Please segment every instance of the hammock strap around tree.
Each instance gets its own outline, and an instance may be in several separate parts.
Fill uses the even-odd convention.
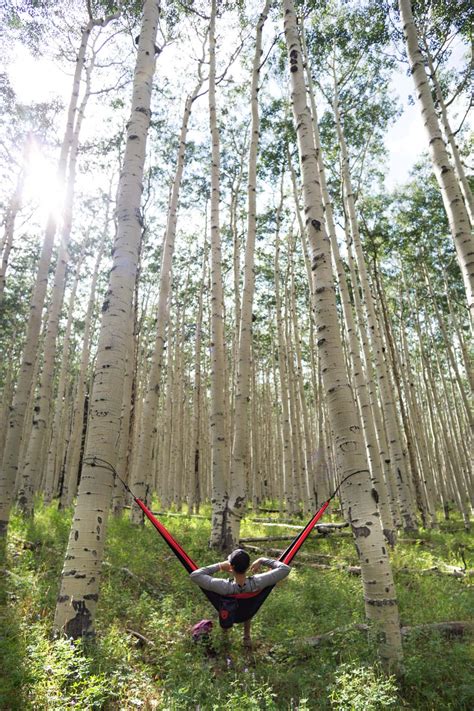
[[[134,500],[143,512],[163,538],[167,544],[188,572],[190,573],[199,568],[174,538],[166,528],[154,515],[140,499],[134,496]],[[323,515],[330,503],[329,498],[321,507],[281,555],[278,560],[287,564],[291,562],[317,522]],[[243,599],[255,596],[260,591],[249,593],[239,593],[232,596],[239,599]]]
[[[135,496],[127,484],[122,480],[113,466],[109,462],[95,456],[84,460],[91,465],[107,469],[118,479],[140,508],[188,572],[188,574],[198,569],[197,565],[187,554],[181,546],[165,527],[139,498]],[[317,522],[322,516],[344,482],[351,477],[361,472],[356,471],[344,478],[328,499],[313,516],[303,529],[295,538],[281,555],[278,560],[286,564],[291,562]],[[242,593],[226,596],[221,596],[216,593],[202,589],[202,591],[218,611],[220,610],[220,602],[223,597],[246,600],[252,598],[256,598],[254,608],[250,616],[254,614],[272,590],[274,585],[255,592]],[[248,616],[242,619],[249,619]]]

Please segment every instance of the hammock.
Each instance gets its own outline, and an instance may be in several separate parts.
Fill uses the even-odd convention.
[[[218,593],[200,588],[219,614],[220,625],[225,628],[230,627],[235,623],[244,622],[251,619],[256,613],[273,589],[274,585],[255,592],[241,593],[225,596]],[[165,527],[153,514],[141,500],[135,497],[135,501],[155,528],[160,534],[189,574],[199,568]],[[331,499],[328,499],[314,515],[304,528],[295,538],[278,559],[287,565],[292,561],[299,549],[329,505]]]
[[[225,596],[200,588],[219,614],[219,620],[221,627],[226,628],[230,627],[235,623],[244,622],[251,619],[256,613],[273,589],[274,585],[255,592],[241,593]],[[95,456],[87,459],[91,466],[95,466],[109,470],[118,479],[165,541],[189,574],[198,569],[197,565],[188,555],[166,528],[153,514],[141,500],[135,496],[126,483],[121,479],[113,466],[109,462]],[[300,548],[318,521],[322,516],[344,482],[352,476],[361,472],[354,472],[344,478],[328,499],[314,515],[278,559],[285,564],[290,564]]]

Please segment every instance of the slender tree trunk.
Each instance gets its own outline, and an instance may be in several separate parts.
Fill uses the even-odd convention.
[[[153,465],[151,454],[153,444],[156,440],[157,428],[156,423],[161,384],[163,354],[169,317],[169,307],[172,266],[177,223],[179,198],[184,167],[187,134],[192,105],[200,90],[203,81],[200,77],[193,91],[186,100],[181,129],[176,168],[168,211],[168,221],[164,239],[156,320],[157,326],[155,342],[139,431],[138,451],[133,470],[132,489],[138,498],[143,498],[147,483],[146,475],[151,469]],[[132,504],[131,519],[134,524],[143,523],[143,512],[137,505]],[[199,65],[199,75],[201,71],[201,65]]]
[[[24,171],[22,168],[17,179],[16,187],[7,209],[5,220],[5,226],[4,235],[0,251],[1,255],[0,274],[0,305],[2,301],[6,282],[6,272],[8,267],[10,254],[13,244],[15,223],[17,214],[21,207],[22,194],[24,179]]]
[[[53,396],[53,380],[55,365],[56,348],[61,312],[63,304],[67,270],[69,259],[69,244],[72,225],[77,161],[79,146],[79,137],[85,110],[90,94],[90,83],[93,66],[93,61],[87,69],[87,84],[84,96],[78,111],[70,150],[66,194],[62,227],[50,307],[43,349],[43,364],[38,391],[35,401],[33,423],[22,472],[18,501],[22,512],[27,515],[33,515],[33,496],[41,478],[43,461],[40,455],[44,447]]]
[[[399,0],[399,5],[407,48],[407,53],[418,100],[429,142],[429,148],[434,170],[441,192],[464,283],[468,303],[471,313],[471,323],[474,323],[474,241],[471,234],[469,217],[448,155],[439,124],[419,43],[410,0]]]
[[[66,394],[68,374],[68,367],[70,363],[70,341],[77,290],[81,274],[81,269],[84,253],[84,248],[78,259],[75,278],[72,287],[67,309],[68,317],[61,349],[62,353],[60,369],[58,380],[57,393],[54,410],[52,427],[48,428],[49,438],[42,438],[49,442],[44,475],[44,499],[46,503],[50,503],[54,489],[54,484],[58,479],[57,473],[63,465],[65,447],[64,438],[60,435],[64,434],[63,420],[66,416],[65,398]],[[43,467],[40,468],[38,474],[43,474]],[[41,483],[38,476],[38,486]]]
[[[122,388],[127,348],[127,319],[132,304],[142,226],[140,208],[147,136],[150,123],[150,105],[156,53],[155,43],[159,14],[158,0],[145,0],[134,78],[131,115],[127,127],[127,137],[117,199],[117,230],[108,290],[102,308],[102,319],[94,381],[90,405],[90,419],[81,481],[64,564],[54,623],[55,630],[74,638],[92,635],[99,591],[99,584],[109,510],[113,488],[113,479],[104,462],[115,463],[122,401]]]
[[[191,478],[189,508],[191,513],[199,513],[202,497],[202,484],[201,480],[202,464],[201,439],[202,401],[202,379],[201,370],[202,332],[204,287],[207,279],[207,228],[205,234],[203,259],[202,278],[199,290],[197,315],[196,316],[195,351],[194,382],[193,387],[193,412],[191,434]]]
[[[474,225],[474,209],[473,196],[467,179],[453,131],[450,124],[447,110],[442,91],[425,37],[423,35],[423,49],[427,60],[430,77],[434,87],[435,93],[441,116],[441,120],[446,138],[450,148],[453,161],[453,165],[459,184],[460,189],[464,198],[471,224]]]
[[[410,475],[402,443],[399,436],[397,414],[389,381],[372,294],[370,288],[360,236],[354,201],[354,193],[349,168],[349,158],[339,111],[339,102],[336,78],[334,73],[335,93],[334,107],[336,126],[341,153],[341,159],[344,197],[357,264],[368,325],[382,405],[383,414],[385,419],[391,464],[396,475],[395,479],[399,498],[400,509],[405,530],[416,530],[416,523],[410,503],[407,484]],[[353,290],[357,289],[357,281],[353,282]]]
[[[9,518],[9,513],[18,467],[24,420],[33,380],[43,308],[47,288],[48,274],[56,229],[56,217],[51,213],[48,220],[34,288],[30,305],[30,313],[27,327],[25,344],[14,398],[11,409],[4,455],[0,475],[0,538],[6,534]],[[95,23],[92,19],[83,29],[77,58],[71,96],[68,111],[65,135],[62,143],[57,172],[58,182],[63,183],[65,178],[67,157],[73,140],[74,126],[81,78],[89,36]]]
[[[2,397],[2,402],[0,412],[0,462],[2,458],[7,432],[7,428],[9,413],[13,395],[13,376],[15,368],[14,361],[8,367],[3,386]]]
[[[295,498],[293,486],[293,461],[289,406],[288,383],[287,352],[284,331],[280,285],[280,216],[283,203],[283,194],[277,212],[275,246],[275,261],[274,272],[275,294],[275,305],[277,328],[278,371],[280,387],[281,411],[281,430],[283,449],[283,492],[288,511],[293,514],[297,512],[297,502]]]
[[[383,641],[379,641],[379,653],[387,664],[399,665],[402,655],[400,628],[395,590],[389,561],[384,541],[380,518],[371,495],[372,486],[354,401],[346,373],[338,323],[334,284],[331,268],[330,245],[323,225],[323,212],[318,175],[318,163],[313,137],[310,112],[307,105],[300,43],[293,0],[283,0],[285,34],[290,66],[291,88],[291,100],[298,140],[303,186],[307,234],[311,250],[315,292],[315,312],[319,352],[330,420],[334,439],[340,477],[353,476],[345,485],[343,492],[360,559],[367,617],[378,625],[383,634]]]
[[[127,338],[128,342],[122,398],[119,444],[117,458],[117,470],[122,480],[128,482],[129,478],[129,466],[131,439],[131,422],[133,387],[133,381],[136,368],[135,354],[136,355],[134,335],[134,311],[133,306],[128,317],[128,331]],[[112,505],[112,510],[115,516],[120,516],[128,496],[128,495],[120,481],[116,480],[114,486]]]
[[[82,353],[73,408],[73,418],[70,437],[65,459],[61,497],[61,507],[69,506],[76,492],[78,477],[82,437],[84,422],[84,411],[88,378],[88,369],[89,363],[94,310],[96,298],[96,288],[100,264],[102,260],[107,234],[108,219],[110,202],[107,201],[106,218],[98,253],[94,266],[91,283],[88,304],[85,319]],[[51,492],[54,493],[54,486]]]
[[[395,527],[390,505],[387,486],[382,468],[383,454],[380,450],[374,418],[374,414],[370,401],[370,392],[374,390],[370,370],[363,367],[355,320],[353,315],[349,292],[349,287],[337,240],[333,211],[325,174],[319,130],[317,112],[312,79],[304,39],[302,32],[303,46],[311,107],[313,130],[318,159],[319,176],[326,223],[331,245],[332,254],[335,264],[349,347],[356,395],[358,400],[365,441],[372,479],[374,487],[378,493],[378,504],[382,520],[385,537],[392,546],[395,541]],[[352,288],[356,289],[358,285],[354,283]]]
[[[210,216],[211,238],[211,365],[210,371],[211,391],[211,410],[210,414],[212,473],[212,521],[210,547],[224,549],[231,545],[232,535],[228,518],[228,445],[226,439],[225,405],[226,395],[224,338],[224,306],[223,299],[221,242],[220,231],[220,140],[217,122],[215,90],[216,84],[216,40],[215,35],[216,13],[216,0],[212,0],[209,34],[209,55],[210,59],[209,80],[209,101],[210,127],[212,147],[211,184],[211,212]]]
[[[250,398],[250,368],[252,333],[252,314],[255,276],[254,271],[254,260],[257,219],[256,191],[257,171],[257,157],[260,129],[258,98],[263,27],[267,17],[271,0],[267,0],[257,23],[254,59],[253,63],[251,93],[251,109],[252,115],[251,136],[248,166],[247,212],[247,236],[244,267],[244,279],[238,345],[234,430],[230,475],[230,495],[228,504],[229,516],[230,539],[227,543],[229,547],[236,547],[240,536],[240,522],[244,514],[247,493],[246,480],[249,464],[248,460],[249,450],[249,412],[248,405]]]

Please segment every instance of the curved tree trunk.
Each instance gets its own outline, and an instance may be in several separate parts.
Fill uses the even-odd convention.
[[[140,208],[147,137],[151,116],[150,107],[156,51],[155,45],[160,6],[156,0],[145,0],[134,78],[131,115],[127,127],[127,137],[117,199],[117,229],[108,289],[102,308],[102,319],[93,387],[90,403],[90,417],[82,475],[62,575],[54,622],[55,629],[73,638],[92,635],[99,591],[99,583],[113,483],[110,471],[93,465],[95,457],[115,465],[122,401],[122,388],[127,350],[127,318],[132,305],[142,227]]]

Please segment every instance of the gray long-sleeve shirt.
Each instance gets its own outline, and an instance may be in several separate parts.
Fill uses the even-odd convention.
[[[190,574],[191,580],[205,590],[209,590],[225,596],[258,591],[266,587],[271,586],[283,579],[290,573],[291,569],[288,565],[279,561],[271,559],[263,559],[261,563],[273,569],[268,572],[251,576],[246,578],[244,585],[240,586],[233,580],[214,579],[212,576],[219,571],[219,563],[200,568],[194,571]]]

